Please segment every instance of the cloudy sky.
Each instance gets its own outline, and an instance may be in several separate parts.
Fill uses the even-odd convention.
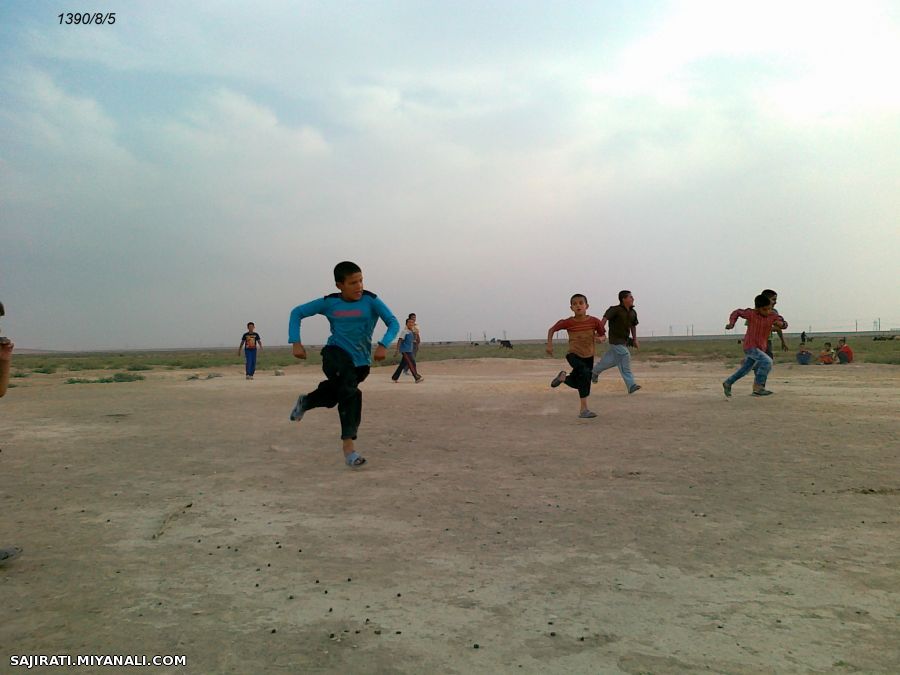
[[[536,339],[567,313],[570,294],[583,291],[599,315],[623,287],[634,291],[645,334],[721,332],[730,309],[747,305],[764,286],[779,290],[781,310],[794,327],[870,329],[880,316],[883,328],[900,326],[900,85],[900,2],[551,2],[547,1],[97,2],[80,8],[116,13],[114,25],[60,25],[58,14],[78,9],[72,2],[6,0],[0,4],[0,298],[8,309],[2,327],[22,348],[79,349],[236,345],[248,319],[270,344],[285,344],[291,307],[333,290],[332,265],[346,258],[361,264],[367,284],[399,315],[417,311],[425,340],[464,339],[468,334]],[[319,318],[304,329],[307,342],[324,340],[327,324]]]

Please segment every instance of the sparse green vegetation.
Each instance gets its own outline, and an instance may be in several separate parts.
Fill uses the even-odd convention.
[[[244,361],[230,347],[213,350],[154,351],[123,353],[78,353],[51,355],[16,355],[16,367],[38,373],[51,374],[60,369],[72,371],[95,370],[124,370],[133,372],[156,369],[168,369],[201,371],[242,365]],[[740,342],[742,336],[736,333],[732,336],[710,339],[675,339],[643,338],[640,349],[633,352],[634,361],[641,362],[696,361],[718,361],[735,367],[743,355]],[[515,342],[512,350],[500,348],[498,344],[483,343],[473,344],[463,343],[423,344],[417,359],[424,362],[447,360],[487,358],[546,359],[544,342],[536,340],[532,342]],[[858,362],[900,365],[900,340],[874,341],[869,337],[856,338],[847,335]],[[303,361],[294,358],[289,347],[269,347],[259,355],[258,371],[269,371],[302,364],[317,366],[321,363],[320,348],[309,346],[307,359]],[[791,351],[776,351],[776,361],[783,363],[793,362],[799,339],[791,334],[788,339]],[[557,339],[555,343],[555,358],[563,358],[566,348],[566,339]],[[396,366],[399,359],[391,348],[388,359],[373,366]],[[819,337],[810,347],[815,353],[825,339]],[[598,357],[605,351],[606,345],[598,345]]]

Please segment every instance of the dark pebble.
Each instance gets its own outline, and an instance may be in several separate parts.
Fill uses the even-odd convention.
[[[335,634],[333,633],[332,632],[329,636],[329,638],[333,639],[334,637],[335,639]]]
[[[373,632],[377,635],[379,635],[381,634],[381,630],[379,629],[377,629]]]
[[[333,608],[329,608],[328,612],[331,613],[333,610]]]
[[[401,597],[401,593],[397,593],[397,597]]]
[[[328,590],[326,589],[324,592],[324,594],[328,594]]]
[[[351,578],[347,578],[347,581],[350,582],[353,580]]]
[[[277,632],[277,630],[273,628],[271,631],[272,635],[273,634]]]
[[[294,596],[293,595],[289,595],[288,598],[289,600],[293,600],[294,598]]]
[[[267,563],[267,567],[271,567],[271,564],[269,563]]]
[[[279,544],[281,543],[278,541],[275,542],[277,546]]]
[[[316,584],[319,584],[319,580],[317,578],[315,581]]]
[[[255,587],[259,587],[259,583],[257,583],[256,582]]]
[[[397,632],[396,630],[396,634],[398,634],[398,635],[402,633],[402,632],[398,630]]]
[[[553,637],[557,636],[556,635],[556,633],[554,632],[550,632],[550,636]]]
[[[477,643],[476,642],[473,646],[474,649],[479,649],[480,647],[481,646]]]

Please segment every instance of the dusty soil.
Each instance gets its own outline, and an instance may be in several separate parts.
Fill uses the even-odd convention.
[[[0,544],[24,546],[22,557],[0,568],[0,671],[9,671],[10,654],[186,654],[189,673],[484,673],[897,672],[900,667],[900,368],[888,366],[775,367],[769,399],[751,398],[749,378],[740,382],[727,402],[719,384],[728,371],[722,364],[636,364],[635,373],[644,390],[628,396],[616,371],[605,372],[590,401],[598,419],[577,420],[577,395],[547,385],[563,362],[509,360],[422,363],[426,382],[391,384],[389,367],[376,369],[364,386],[364,417],[359,446],[370,464],[358,471],[341,464],[336,410],[311,410],[299,425],[287,420],[296,395],[313,387],[321,375],[313,366],[290,367],[285,378],[262,372],[249,383],[238,370],[222,370],[225,377],[187,381],[184,371],[149,372],[144,383],[65,385],[66,374],[31,376],[0,401]]]

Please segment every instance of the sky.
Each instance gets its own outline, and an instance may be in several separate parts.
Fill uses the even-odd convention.
[[[78,9],[70,2],[6,0],[0,4],[0,299],[8,310],[0,328],[23,348],[67,350],[235,346],[250,320],[269,345],[285,344],[291,308],[335,290],[331,270],[342,259],[359,263],[366,283],[401,318],[416,311],[424,340],[543,338],[554,321],[569,315],[569,296],[584,292],[597,316],[614,303],[619,289],[632,290],[644,335],[722,333],[730,310],[749,306],[762,288],[774,288],[791,329],[842,330],[900,327],[900,85],[900,2],[855,2],[471,1],[95,2],[89,9],[116,14],[112,25],[61,25],[58,14]],[[321,316],[304,321],[304,342],[323,343],[328,323]]]

